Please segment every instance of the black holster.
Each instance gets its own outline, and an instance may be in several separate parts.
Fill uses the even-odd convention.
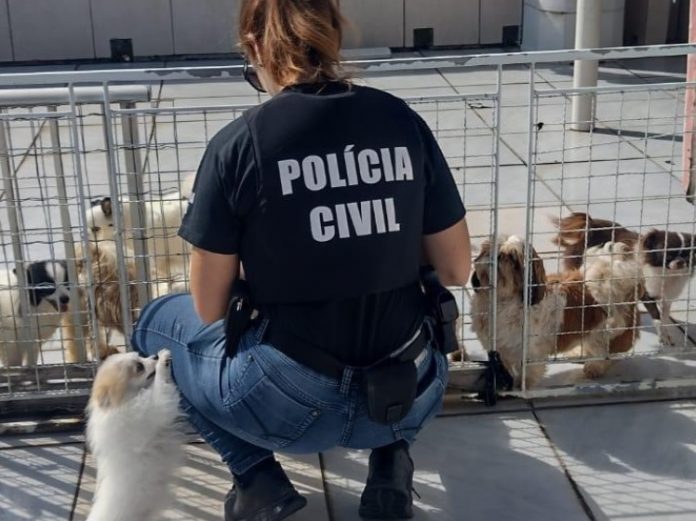
[[[417,378],[417,369],[414,360],[401,361],[397,360],[390,360],[365,370],[363,376],[364,387],[367,398],[368,417],[374,422],[387,425],[391,425],[400,421],[406,416],[411,409],[416,398],[418,385]]]
[[[241,337],[249,327],[254,309],[252,304],[249,290],[247,282],[242,279],[237,279],[234,283],[231,290],[230,299],[224,323],[225,339],[225,350],[228,357],[232,358],[236,355]]]
[[[441,284],[433,267],[429,266],[423,266],[420,271],[421,283],[425,294],[428,307],[428,315],[433,325],[434,341],[435,347],[445,355],[459,350],[456,332],[456,322],[459,316],[459,309],[454,295]]]

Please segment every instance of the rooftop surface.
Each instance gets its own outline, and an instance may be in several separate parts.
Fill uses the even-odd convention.
[[[655,521],[691,521],[696,518],[696,446],[696,401],[695,400],[539,409],[532,403],[502,403],[498,408],[440,417],[424,430],[412,451],[417,470],[414,486],[420,497],[416,499],[416,519],[438,521],[584,521],[588,520]],[[85,448],[81,434],[54,436],[0,437],[0,518],[4,521],[84,521],[95,486],[95,465]],[[290,519],[309,521],[357,521],[357,506],[367,472],[367,452],[339,450],[281,460],[294,484],[309,500],[308,507]],[[192,443],[187,446],[188,460],[175,479],[176,500],[164,519],[214,521],[222,520],[222,501],[230,485],[230,475],[215,453],[203,443]]]
[[[684,396],[676,400],[577,406],[559,401],[549,408],[530,401],[505,400],[492,409],[458,404],[426,428],[412,450],[416,464],[417,520],[532,521],[612,520],[623,521],[693,521],[696,517],[696,399]],[[694,209],[679,196],[680,149],[674,128],[682,100],[678,94],[641,92],[607,96],[597,110],[600,130],[591,135],[566,133],[568,96],[559,96],[542,103],[534,123],[542,123],[537,136],[533,236],[549,267],[555,263],[547,216],[589,208],[634,228],[661,224],[688,232],[694,227]],[[95,469],[80,433],[51,436],[0,437],[0,521],[84,520],[94,487]],[[491,182],[493,109],[484,100],[469,99],[463,112],[437,112],[427,121],[438,128],[438,137],[452,165],[469,211],[469,223],[476,243],[490,233]],[[525,234],[528,166],[528,69],[518,66],[505,72],[502,90],[499,206],[500,232]],[[309,506],[291,519],[313,521],[358,519],[357,506],[367,467],[367,452],[338,450],[283,461],[298,489],[309,497]],[[180,520],[222,520],[222,501],[231,481],[226,469],[210,449],[198,442],[187,445],[188,461],[176,480],[176,502],[165,518]],[[404,97],[478,93],[496,88],[492,71],[472,69],[379,74],[360,80]],[[179,106],[258,103],[259,99],[244,83],[154,86],[155,101]],[[658,349],[659,342],[648,323],[638,349],[651,357],[619,362],[607,381],[642,376],[694,374],[695,360]],[[603,64],[600,75],[601,85],[638,85],[684,81],[684,59],[659,59]],[[536,70],[537,87],[564,88],[572,87],[572,66],[561,64]],[[157,158],[159,170],[194,170],[201,155],[201,147],[182,148],[174,163],[163,154]],[[552,371],[547,383],[565,382],[581,373],[580,365],[565,364]],[[447,133],[452,118],[470,117],[465,151],[460,138]],[[675,317],[691,323],[693,288],[676,306]],[[29,147],[35,136],[16,131],[14,148]],[[86,142],[98,141],[100,129],[86,125]],[[19,175],[29,180],[36,168],[26,160]],[[465,339],[473,354],[479,350],[466,324]],[[102,172],[93,183],[97,194],[105,183]],[[58,361],[59,351],[47,352],[45,362]],[[55,67],[21,68],[22,73]],[[100,68],[83,64],[68,69]],[[164,122],[163,131],[170,131],[171,123]],[[1,73],[21,70],[7,67]]]

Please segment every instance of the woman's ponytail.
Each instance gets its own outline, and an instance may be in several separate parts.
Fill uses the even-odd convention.
[[[242,0],[240,17],[240,44],[245,52],[254,58],[279,85],[283,87],[299,83],[341,79],[340,64],[340,53],[342,38],[343,19],[337,6],[335,0]]]

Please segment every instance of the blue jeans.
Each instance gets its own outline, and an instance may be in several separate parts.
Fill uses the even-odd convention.
[[[323,451],[336,446],[360,449],[381,447],[402,439],[412,442],[419,431],[440,409],[448,374],[447,359],[429,346],[416,361],[419,381],[419,393],[413,407],[403,420],[392,425],[377,424],[368,418],[364,393],[354,376],[355,370],[347,367],[341,381],[329,378],[296,362],[263,341],[267,321],[242,336],[237,355],[233,359],[225,355],[223,322],[204,325],[196,315],[191,295],[173,294],[155,300],[143,310],[133,335],[133,346],[142,354],[149,356],[164,348],[171,350],[173,376],[182,396],[182,407],[203,438],[217,451],[233,473],[240,474],[276,452],[310,453]]]

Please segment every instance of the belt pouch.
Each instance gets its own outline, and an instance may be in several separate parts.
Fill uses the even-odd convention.
[[[403,419],[411,409],[417,394],[417,369],[413,360],[405,361],[390,361],[365,370],[363,378],[367,400],[368,415],[371,420],[380,424],[391,425]]]
[[[248,328],[250,323],[253,310],[250,300],[250,296],[246,282],[238,279],[234,284],[231,293],[230,301],[224,323],[225,337],[225,350],[228,357],[232,358],[236,355],[241,338]]]

